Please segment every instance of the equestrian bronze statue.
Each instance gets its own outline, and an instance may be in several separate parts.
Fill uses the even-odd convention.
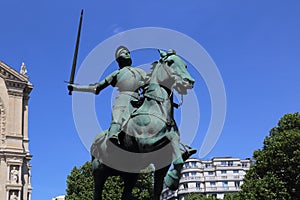
[[[194,80],[188,72],[185,62],[178,56],[174,50],[166,52],[160,51],[160,59],[152,64],[152,70],[148,75],[142,70],[131,66],[132,63],[129,50],[125,47],[121,46],[116,50],[116,59],[119,65],[119,70],[117,70],[100,82],[86,86],[80,86],[72,84],[68,85],[69,90],[76,91],[91,92],[97,94],[103,89],[109,85],[119,88],[119,95],[114,103],[112,121],[111,125],[109,129],[98,134],[97,135],[91,149],[93,169],[93,174],[95,183],[94,194],[94,200],[102,200],[102,192],[106,179],[112,175],[120,175],[124,180],[124,190],[122,196],[122,200],[130,200],[135,198],[132,195],[132,190],[137,180],[139,171],[146,168],[149,164],[153,164],[155,168],[154,177],[154,200],[159,200],[163,187],[164,179],[166,185],[173,190],[178,188],[180,174],[184,161],[192,154],[197,151],[183,144],[183,149],[180,148],[180,137],[178,128],[174,118],[173,89],[183,95],[187,94],[187,90],[193,88]],[[168,171],[172,162],[174,170]]]

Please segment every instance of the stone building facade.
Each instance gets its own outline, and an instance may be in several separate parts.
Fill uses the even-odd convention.
[[[26,75],[25,65],[23,63],[20,73],[16,71],[4,63],[0,61],[0,200],[31,200],[32,189],[30,180],[31,176],[30,174],[31,166],[29,162],[32,157],[30,154],[28,146],[29,145],[28,132],[28,105],[29,95],[33,87]]]

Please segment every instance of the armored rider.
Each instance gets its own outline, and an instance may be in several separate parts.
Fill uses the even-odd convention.
[[[131,57],[130,52],[125,46],[121,46],[116,49],[115,55],[116,61],[119,65],[119,69],[113,72],[100,82],[86,86],[80,86],[72,84],[68,85],[69,90],[85,92],[89,92],[93,93],[97,95],[105,88],[110,85],[114,87],[117,87],[119,91],[119,95],[116,97],[112,112],[112,119],[108,133],[108,139],[115,144],[119,144],[119,134],[122,130],[122,126],[125,121],[127,121],[131,114],[135,108],[136,104],[140,99],[139,88],[144,85],[147,78],[147,74],[143,70],[138,68],[132,67],[132,61]]]

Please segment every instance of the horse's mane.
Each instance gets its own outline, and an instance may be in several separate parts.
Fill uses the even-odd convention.
[[[151,77],[154,71],[154,70],[159,62],[160,61],[156,61],[151,64],[151,69],[150,67],[151,70],[148,74],[149,77]]]
[[[152,65],[150,69],[152,70],[148,73],[149,78],[150,77],[151,77],[154,71],[158,64],[162,65],[163,64],[164,64],[166,59],[170,56],[172,55],[176,55],[176,53],[174,50],[168,53],[162,58],[158,61],[154,61],[151,65]]]

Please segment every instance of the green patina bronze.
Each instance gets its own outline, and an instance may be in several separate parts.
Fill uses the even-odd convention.
[[[160,60],[153,63],[151,72],[147,74],[142,70],[131,66],[132,62],[129,51],[126,47],[122,46],[116,50],[116,59],[120,68],[111,74],[102,81],[88,86],[76,86],[72,84],[67,85],[70,91],[78,91],[91,92],[97,94],[103,89],[110,85],[118,88],[119,94],[114,104],[112,114],[112,122],[109,129],[100,133],[96,136],[91,148],[91,152],[93,159],[93,172],[95,183],[95,187],[94,200],[102,200],[102,190],[106,179],[111,175],[120,175],[124,178],[125,186],[122,199],[134,199],[131,193],[134,185],[137,179],[137,174],[118,171],[109,167],[103,163],[118,157],[111,149],[117,147],[129,152],[140,153],[146,153],[155,151],[165,147],[169,144],[170,150],[167,156],[170,162],[173,162],[174,169],[167,174],[170,164],[160,169],[155,171],[154,184],[154,199],[159,199],[163,186],[164,179],[167,186],[172,189],[177,189],[180,177],[180,172],[184,162],[189,156],[197,151],[186,146],[180,150],[180,135],[173,115],[174,111],[173,100],[173,88],[181,95],[187,94],[187,89],[193,88],[194,80],[187,71],[186,64],[176,53],[173,49],[166,52],[160,51]],[[132,166],[141,170],[151,164],[157,165],[159,161],[154,159],[151,163],[148,157],[144,163],[142,159],[137,163]],[[139,91],[143,91],[141,96]]]

